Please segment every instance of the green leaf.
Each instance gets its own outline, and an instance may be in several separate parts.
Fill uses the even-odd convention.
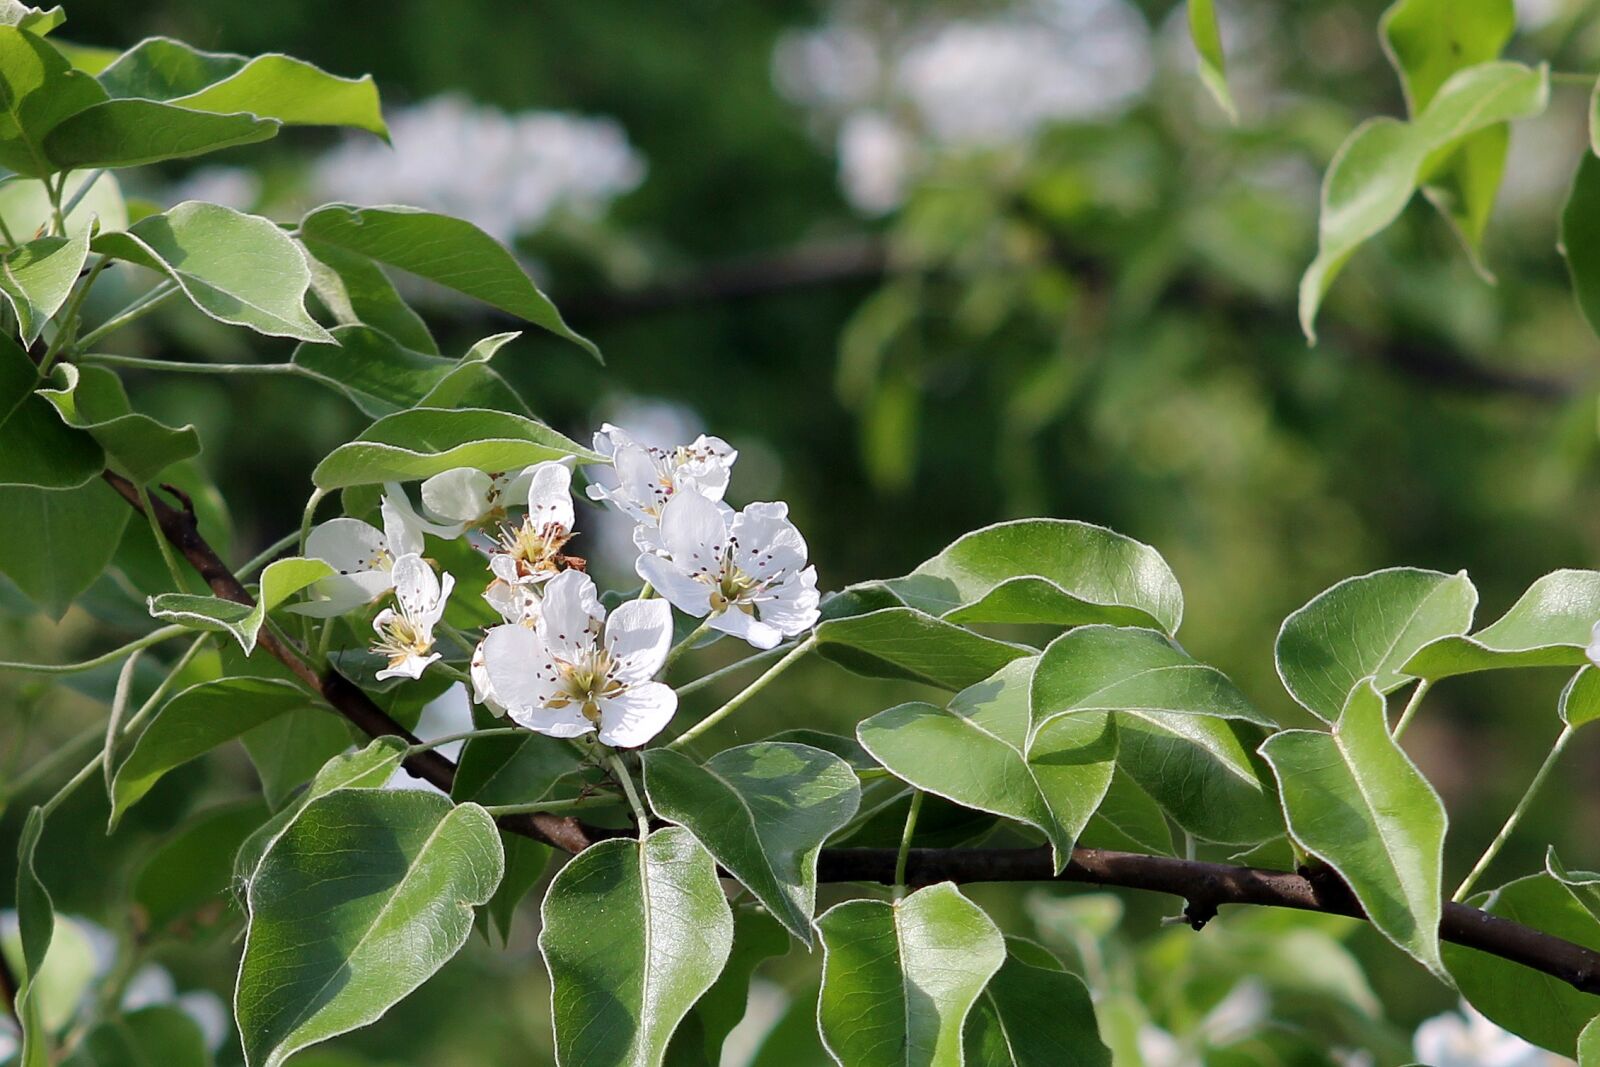
[[[14,26],[31,32],[42,37],[61,25],[67,19],[61,6],[43,9],[26,5],[17,0],[0,0],[0,25]]]
[[[231,633],[247,656],[253,652],[265,617],[295,594],[335,572],[325,561],[302,557],[290,557],[272,562],[263,570],[254,606],[218,597],[181,593],[166,593],[150,598],[149,613],[153,617],[183,624],[199,630]]]
[[[0,337],[0,486],[28,486],[43,489],[76,489],[95,479],[104,470],[105,454],[91,436],[64,425],[47,400],[33,392],[40,383],[36,365],[10,337]]]
[[[785,955],[791,943],[785,928],[767,912],[746,908],[735,914],[732,952],[718,979],[700,999],[675,1032],[663,1062],[666,1067],[703,1067],[721,1063],[723,1046],[729,1034],[746,1013],[752,976],[763,960]]]
[[[327,761],[345,752],[352,743],[351,726],[343,719],[319,707],[302,707],[273,718],[243,733],[240,740],[261,782],[263,794],[269,807],[280,808],[295,790],[315,776]]]
[[[233,858],[233,884],[243,904],[244,894],[272,843],[310,801],[339,789],[378,789],[386,785],[403,761],[407,747],[402,738],[386,736],[372,740],[364,749],[331,758],[313,778],[307,789],[289,805],[276,813],[241,843]]]
[[[1090,992],[1080,978],[1063,970],[1052,958],[1047,967],[1028,962],[1047,954],[1026,942],[1008,939],[1006,960],[987,985],[966,1022],[966,1067],[1111,1067],[1111,1050],[1100,1040]]]
[[[300,227],[303,238],[317,246],[330,245],[412,273],[542,327],[581,346],[599,359],[599,349],[569,328],[548,298],[540,291],[508,250],[471,222],[414,208],[395,206],[367,207],[333,204],[316,209],[304,217]]]
[[[1490,62],[1463,69],[1447,80],[1424,110],[1408,123],[1385,117],[1367,120],[1350,135],[1333,159],[1323,182],[1318,254],[1302,279],[1300,289],[1300,319],[1308,340],[1315,341],[1314,319],[1321,302],[1334,277],[1357,248],[1396,219],[1423,179],[1426,165],[1438,153],[1483,128],[1543,111],[1548,99],[1548,71],[1506,62]]]
[[[1269,732],[1253,723],[1201,715],[1120,714],[1117,719],[1118,766],[1187,833],[1201,840],[1236,845],[1253,845],[1283,833],[1283,821],[1271,772],[1256,750]]]
[[[42,178],[62,169],[44,144],[48,135],[70,117],[105,100],[105,91],[88,75],[72,69],[65,57],[34,33],[15,25],[0,25],[0,166],[23,175]]]
[[[960,1067],[963,1063],[963,1029],[970,1009],[1005,959],[1005,941],[993,921],[949,882],[920,889],[899,901],[853,900],[833,907],[816,920],[824,949],[822,987],[818,1007],[818,1024],[827,1052],[843,1067]]]
[[[556,1062],[567,1067],[660,1064],[675,1029],[697,1000],[713,986],[731,952],[734,924],[712,857],[687,829],[671,827],[652,832],[646,840],[612,839],[595,844],[570,861],[552,880],[542,908],[544,927],[538,941],[551,975]]]
[[[1592,330],[1600,334],[1600,158],[1593,151],[1580,158],[1561,216],[1558,245],[1565,259],[1578,307]]]
[[[538,884],[554,855],[554,850],[549,846],[514,833],[502,832],[501,837],[505,858],[505,875],[480,914],[480,922],[493,927],[503,945],[508,943],[516,913],[524,898]]]
[[[429,355],[440,355],[439,348],[423,320],[403,299],[383,271],[370,258],[329,245],[303,242],[311,269],[311,286],[313,292],[339,324],[369,326],[389,336],[402,347]]]
[[[818,653],[850,670],[866,676],[907,679],[957,692],[983,680],[1011,661],[1030,655],[1031,649],[981,635],[912,608],[890,607],[855,616],[824,620],[815,631]]]
[[[339,391],[369,417],[377,418],[414,407],[458,366],[456,361],[406,349],[385,334],[368,326],[335,326],[331,344],[301,344],[296,350],[291,360],[309,376]]]
[[[270,220],[217,205],[191,201],[141,220],[122,233],[101,234],[91,246],[97,252],[167,274],[200,310],[221,322],[251,327],[259,333],[332,344],[332,336],[307,315],[303,302],[310,283],[310,269],[299,246]]]
[[[822,844],[853,818],[860,804],[860,784],[851,766],[834,754],[799,744],[764,742],[723,750],[701,765],[678,752],[660,748],[641,753],[648,799],[656,814],[693,832],[722,867],[742,883],[797,938],[810,946],[816,891],[816,862]]]
[[[1170,568],[1154,548],[1099,526],[1067,520],[1027,519],[996,524],[965,535],[905,577],[868,585],[890,591],[900,603],[955,623],[1039,623],[1067,626],[1095,623],[1150,626],[1175,634],[1182,616],[1182,592]]]
[[[1470,629],[1479,596],[1464,571],[1454,575],[1413,568],[1394,568],[1347,579],[1319,594],[1285,620],[1277,638],[1275,656],[1278,673],[1289,693],[1305,708],[1328,722],[1340,715],[1350,693],[1369,676],[1379,691],[1386,694],[1412,680],[1401,669],[1421,647],[1440,637],[1464,634]]]
[[[22,1044],[19,1067],[47,1067],[51,1059],[39,1032],[42,1025],[38,1006],[34,999],[34,984],[44,965],[55,931],[55,913],[51,895],[39,877],[35,864],[37,846],[44,829],[45,818],[41,807],[31,808],[24,822],[18,844],[18,864],[15,903],[21,952],[21,964],[14,1004],[16,1015],[22,1026]]]
[[[1524,1039],[1563,1056],[1574,1057],[1579,1036],[1595,1014],[1594,998],[1557,978],[1510,961],[1451,943],[1444,945],[1444,960],[1464,999],[1494,1023]],[[1488,894],[1482,894],[1468,902],[1496,915],[1592,949],[1600,950],[1600,923],[1557,879],[1542,873],[1516,880]]]
[[[1545,869],[1548,874],[1566,887],[1596,920],[1600,922],[1600,873],[1589,871],[1569,871],[1558,857],[1554,846],[1548,846],[1546,852]]]
[[[116,552],[133,511],[121,497],[98,478],[78,488],[54,491],[32,488],[0,487],[0,515],[11,535],[0,537],[0,572],[9,577],[34,605],[53,619],[60,619],[72,602],[101,576]]]
[[[233,876],[233,858],[244,841],[260,828],[268,813],[259,799],[211,809],[193,818],[175,835],[147,856],[134,878],[131,892],[146,929],[160,932],[183,920],[187,933],[203,908],[225,903]]]
[[[1187,9],[1190,35],[1197,54],[1199,78],[1231,121],[1238,123],[1238,112],[1226,82],[1223,46],[1212,0],[1188,0]]]
[[[1118,768],[1098,808],[1079,837],[1084,846],[1162,855],[1175,854],[1170,825],[1159,804],[1125,769]]]
[[[1600,1067],[1600,1024],[1600,1016],[1585,1026],[1579,1037],[1577,1045],[1577,1056],[1579,1067]]]
[[[9,251],[0,262],[0,290],[17,317],[19,333],[24,344],[31,345],[38,339],[46,323],[65,303],[87,259],[89,234],[86,227],[73,236],[49,236],[36,238]]]
[[[1442,854],[1447,815],[1437,794],[1389,734],[1383,698],[1369,682],[1355,689],[1331,732],[1288,730],[1272,736],[1261,749],[1279,779],[1290,835],[1300,847],[1333,867],[1349,886],[1378,930],[1440,977],[1445,977],[1438,931],[1442,910]]]
[[[435,793],[344,788],[312,800],[268,849],[248,890],[249,922],[234,1003],[247,1067],[278,1067],[297,1051],[375,1021],[446,963],[470,936],[474,907],[488,901],[503,874],[504,863],[499,834],[490,815],[474,804],[455,806]]]
[[[200,1026],[181,1008],[167,1003],[138,1009],[100,1022],[87,1032],[72,1054],[63,1061],[64,1067],[145,1067],[150,1064],[159,1064],[163,1067],[212,1067],[213,1060]]]
[[[273,138],[281,127],[278,122],[245,114],[220,115],[136,98],[102,102],[77,112],[57,125],[45,139],[44,147],[52,163],[60,170],[132,167],[203,155],[226,148],[255,143]]]
[[[37,394],[52,404],[65,424],[88,433],[102,448],[109,464],[137,484],[146,484],[171,465],[199,454],[202,446],[197,432],[191,424],[180,428],[169,427],[144,414],[133,412],[119,376],[102,367],[79,367],[68,364],[57,367],[52,377],[58,387],[40,389]]]
[[[576,794],[582,783],[583,761],[575,747],[558,739],[530,732],[525,735],[473,738],[462,749],[452,793],[456,801],[473,801],[486,806],[534,803],[554,798],[560,791]]]
[[[1562,722],[1576,729],[1600,718],[1600,672],[1592,665],[1585,665],[1569,681],[1560,694],[1558,705],[1558,713]]]
[[[1072,847],[1109,788],[1115,766],[1116,744],[1114,729],[1105,714],[1076,716],[1030,759],[1026,753],[1030,726],[1029,693],[1038,659],[1030,657],[1007,665],[993,677],[960,692],[944,709],[929,703],[904,704],[873,716],[858,725],[857,737],[873,758],[910,784],[963,805],[1016,820],[1039,829],[1051,843],[1057,872],[1070,860]]]
[[[435,408],[475,408],[497,410],[532,416],[531,410],[521,396],[489,362],[502,346],[521,336],[520,331],[489,336],[475,343],[444,377],[419,400],[417,406]]]
[[[1468,636],[1442,638],[1422,647],[1401,669],[1406,674],[1433,679],[1484,670],[1526,667],[1560,666],[1577,667],[1587,662],[1585,652],[1595,620],[1600,619],[1600,571],[1560,570],[1537,579],[1506,613],[1490,625]]]
[[[249,729],[293,709],[306,706],[310,698],[290,682],[261,678],[237,677],[206,681],[184,688],[164,703],[117,771],[113,782],[110,827],[113,831],[128,808],[138,801],[169,771],[242,734]]]
[[[490,471],[501,471],[574,455],[582,463],[603,463],[607,460],[539,422],[509,413],[475,409],[435,410],[403,411],[378,420],[350,442],[340,446],[320,462],[313,473],[313,482],[323,489],[421,479],[461,466]]]

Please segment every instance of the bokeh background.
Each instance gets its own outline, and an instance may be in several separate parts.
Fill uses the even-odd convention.
[[[546,420],[581,439],[608,418],[665,441],[714,431],[742,451],[730,500],[788,499],[827,588],[904,572],[964,531],[1004,518],[1040,514],[1100,522],[1159,547],[1188,597],[1182,641],[1288,723],[1300,718],[1273,674],[1272,641],[1282,617],[1338,578],[1400,563],[1471,573],[1492,619],[1540,573],[1597,563],[1596,341],[1577,314],[1555,245],[1556,215],[1584,141],[1585,93],[1557,87],[1548,114],[1516,126],[1483,277],[1421,198],[1345,270],[1324,309],[1320,344],[1308,347],[1294,319],[1295,285],[1314,251],[1319,176],[1348,130],[1369,114],[1404,114],[1401,91],[1377,43],[1377,2],[1219,2],[1240,123],[1231,125],[1196,80],[1181,4],[1124,0],[509,3],[486,0],[74,1],[61,37],[120,49],[154,33],[225,51],[288,51],[341,74],[374,73],[383,92],[395,144],[302,130],[196,168],[151,168],[129,176],[126,191],[164,203],[201,197],[287,219],[324,200],[411,203],[461,214],[515,245],[574,326],[606,351],[604,369],[550,336],[526,334],[496,362]],[[1413,1028],[1455,1004],[1373,936],[1335,921],[1319,928],[1369,966],[1349,976],[1335,947],[1321,968],[1349,1017],[1302,1019],[1279,916],[1229,918],[1200,936],[1159,926],[1163,903],[1077,893],[1004,889],[980,893],[1009,929],[1045,938],[1124,991],[1144,1063],[1408,1062]],[[346,401],[303,380],[128,375],[136,406],[202,429],[205,468],[228,504],[233,559],[244,559],[296,525],[315,461],[364,425]],[[1438,686],[1407,742],[1450,806],[1452,873],[1482,850],[1556,732],[1555,674],[1464,677]],[[474,948],[376,1028],[337,1043],[322,1063],[543,1063],[547,1009],[530,914],[505,954]],[[1507,877],[1535,870],[1549,841],[1575,866],[1600,867],[1600,739],[1580,738],[1497,871]],[[864,682],[820,662],[798,671],[739,727],[750,737],[790,725],[840,730],[903,696],[904,687]],[[176,774],[115,839],[85,831],[84,848],[121,850],[128,873],[183,811],[249,795],[252,773],[241,757]],[[117,337],[124,354],[242,362],[287,359],[284,345],[215,325],[175,306]],[[1525,0],[1509,56],[1587,71],[1600,61],[1600,22],[1581,0]],[[15,679],[0,682],[31,731],[0,738],[9,776],[101,713]],[[157,961],[175,990],[228,995],[234,947],[224,936],[163,949]],[[4,622],[6,643],[44,659],[109,641],[104,624],[77,611],[58,625],[22,616]],[[473,308],[419,292],[446,353],[509,327]],[[751,1012],[767,1025],[800,1003],[814,962],[795,956],[767,969]],[[74,883],[71,856],[56,853],[64,908],[118,930],[116,887]],[[598,571],[622,579],[619,531],[580,515]],[[1272,981],[1220,982],[1221,960],[1284,953]],[[782,1029],[754,1062],[781,1065],[786,1050],[812,1048]],[[1276,1045],[1275,1028],[1316,1037],[1292,1055]],[[1103,951],[1087,934],[1116,927]]]

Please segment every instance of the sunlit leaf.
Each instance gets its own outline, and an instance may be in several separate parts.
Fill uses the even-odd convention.
[[[231,633],[247,656],[253,652],[266,616],[295,594],[334,573],[333,568],[321,560],[299,557],[276,560],[263,570],[254,606],[219,597],[184,593],[164,593],[150,599],[149,608],[152,617],[180,623],[199,629]]]
[[[1203,84],[1230,119],[1237,122],[1238,112],[1227,85],[1223,47],[1212,0],[1187,0],[1187,10],[1190,35],[1197,55],[1199,75]]]
[[[818,651],[825,657],[857,673],[874,677],[903,678],[954,691],[980,682],[1011,661],[1029,655],[1033,650],[976,633],[908,607],[892,607],[843,618],[825,619],[815,631]]]
[[[47,149],[44,140],[67,119],[106,99],[106,93],[91,77],[72,68],[66,58],[39,36],[15,24],[0,25],[0,166],[23,175],[42,178],[63,168]]]
[[[88,251],[89,232],[85,227],[74,235],[40,237],[13,248],[0,259],[0,291],[17,317],[20,336],[25,345],[32,345],[42,332],[46,323],[65,303],[85,263]]]
[[[1400,668],[1405,674],[1432,679],[1484,670],[1522,667],[1581,666],[1586,662],[1585,651],[1595,622],[1600,619],[1600,571],[1560,570],[1537,579],[1508,611],[1493,623],[1471,635],[1441,638],[1422,647]]]
[[[365,325],[380,331],[405,348],[428,355],[440,355],[438,346],[423,320],[403,299],[379,266],[368,257],[333,246],[303,242],[312,272],[311,289],[340,325]]]
[[[64,423],[89,434],[104,450],[107,464],[138,484],[145,484],[169,466],[199,454],[202,445],[192,424],[179,428],[168,427],[150,416],[134,412],[118,375],[102,367],[63,365],[52,376],[53,387],[39,390],[39,395],[53,405]]]
[[[246,114],[217,114],[142,99],[120,99],[101,102],[76,112],[55,126],[44,140],[44,148],[52,164],[61,170],[130,167],[203,155],[226,148],[255,143],[275,137],[281,126],[277,121]]]

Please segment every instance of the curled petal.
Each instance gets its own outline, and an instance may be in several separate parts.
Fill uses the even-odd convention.
[[[508,710],[495,696],[485,663],[484,646],[481,641],[474,651],[469,664],[469,675],[472,685],[472,700],[497,717],[504,717]]]
[[[529,730],[557,738],[570,738],[582,736],[594,730],[594,726],[574,705],[559,709],[541,707],[521,709],[513,708],[507,713],[513,721]]]
[[[422,482],[420,491],[423,507],[428,514],[439,520],[471,524],[480,520],[492,507],[491,496],[495,488],[493,476],[485,472],[470,468],[456,468],[430,477]]]
[[[306,554],[327,563],[342,575],[378,570],[387,571],[392,562],[390,544],[384,533],[367,523],[353,518],[341,517],[319,524],[311,530],[306,542]]]
[[[777,627],[756,619],[753,615],[735,607],[717,614],[710,622],[711,628],[746,641],[757,649],[764,650],[776,647],[783,639],[783,633]]]
[[[744,572],[760,581],[794,572],[805,566],[809,551],[803,537],[787,516],[787,505],[781,502],[749,504],[733,521],[730,533],[735,541],[735,562]]]
[[[559,460],[536,464],[532,469],[527,498],[529,517],[537,530],[553,523],[570,531],[576,522],[571,494],[571,468]]]

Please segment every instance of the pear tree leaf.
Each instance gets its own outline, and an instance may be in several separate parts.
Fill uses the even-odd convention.
[[[46,146],[46,138],[67,119],[107,99],[105,92],[93,78],[72,68],[69,61],[39,35],[22,27],[20,17],[17,23],[0,24],[0,166],[28,177],[43,178],[68,167],[60,166]]]
[[[149,599],[149,611],[152,617],[181,623],[199,629],[233,634],[247,656],[253,652],[266,616],[294,595],[318,581],[335,573],[332,567],[322,560],[300,557],[290,557],[270,563],[262,572],[255,604],[249,605],[220,597],[183,593],[164,593]]]
[[[1565,260],[1579,310],[1592,330],[1600,334],[1600,154],[1598,149],[1584,155],[1579,161],[1560,219],[1559,248]]]
[[[744,909],[735,914],[732,953],[719,978],[697,1003],[674,1034],[663,1067],[700,1067],[721,1062],[722,1048],[730,1033],[746,1014],[752,976],[763,960],[781,956],[789,950],[791,941],[783,925],[762,909]]]
[[[49,319],[63,306],[77,281],[88,254],[89,232],[83,227],[75,235],[39,237],[13,248],[0,259],[0,290],[17,317],[19,333],[24,344],[31,345],[37,340]]]
[[[1595,621],[1600,619],[1600,571],[1559,570],[1539,578],[1499,619],[1473,634],[1440,638],[1420,648],[1400,669],[1406,674],[1430,680],[1489,669],[1554,666],[1577,667],[1587,662],[1585,653]]]
[[[11,579],[24,595],[52,619],[60,619],[72,602],[100,578],[115,556],[133,512],[126,502],[108,485],[97,478],[75,489],[55,490],[21,487],[0,487],[0,514],[5,515],[11,535],[0,538],[0,573]]]
[[[57,367],[52,377],[59,387],[40,389],[37,394],[53,405],[65,424],[88,433],[104,450],[107,462],[137,484],[146,484],[171,465],[199,454],[202,445],[193,425],[173,429],[146,415],[133,412],[120,378],[109,369],[94,366],[78,367],[70,364]]]
[[[1197,55],[1199,77],[1216,102],[1233,122],[1238,122],[1237,108],[1227,85],[1224,52],[1213,0],[1187,0],[1188,23],[1192,42]]]
[[[80,109],[51,129],[43,143],[50,162],[59,170],[131,167],[203,155],[226,148],[255,143],[275,137],[282,124],[243,113],[222,115],[143,99],[111,99]]]
[[[302,241],[312,271],[311,290],[340,325],[364,325],[385,333],[402,347],[427,355],[441,355],[440,350],[422,318],[403,299],[379,266],[371,258],[334,246]]]
[[[990,979],[966,1023],[966,1064],[972,1067],[1111,1067],[1112,1055],[1099,1036],[1093,1002],[1083,980],[1063,969],[1047,952],[1027,942],[1008,937],[1006,961]]]
[[[956,692],[986,679],[1009,662],[1032,654],[1032,649],[979,634],[910,607],[890,607],[842,618],[825,618],[814,633],[820,655],[864,676],[908,679]]]

